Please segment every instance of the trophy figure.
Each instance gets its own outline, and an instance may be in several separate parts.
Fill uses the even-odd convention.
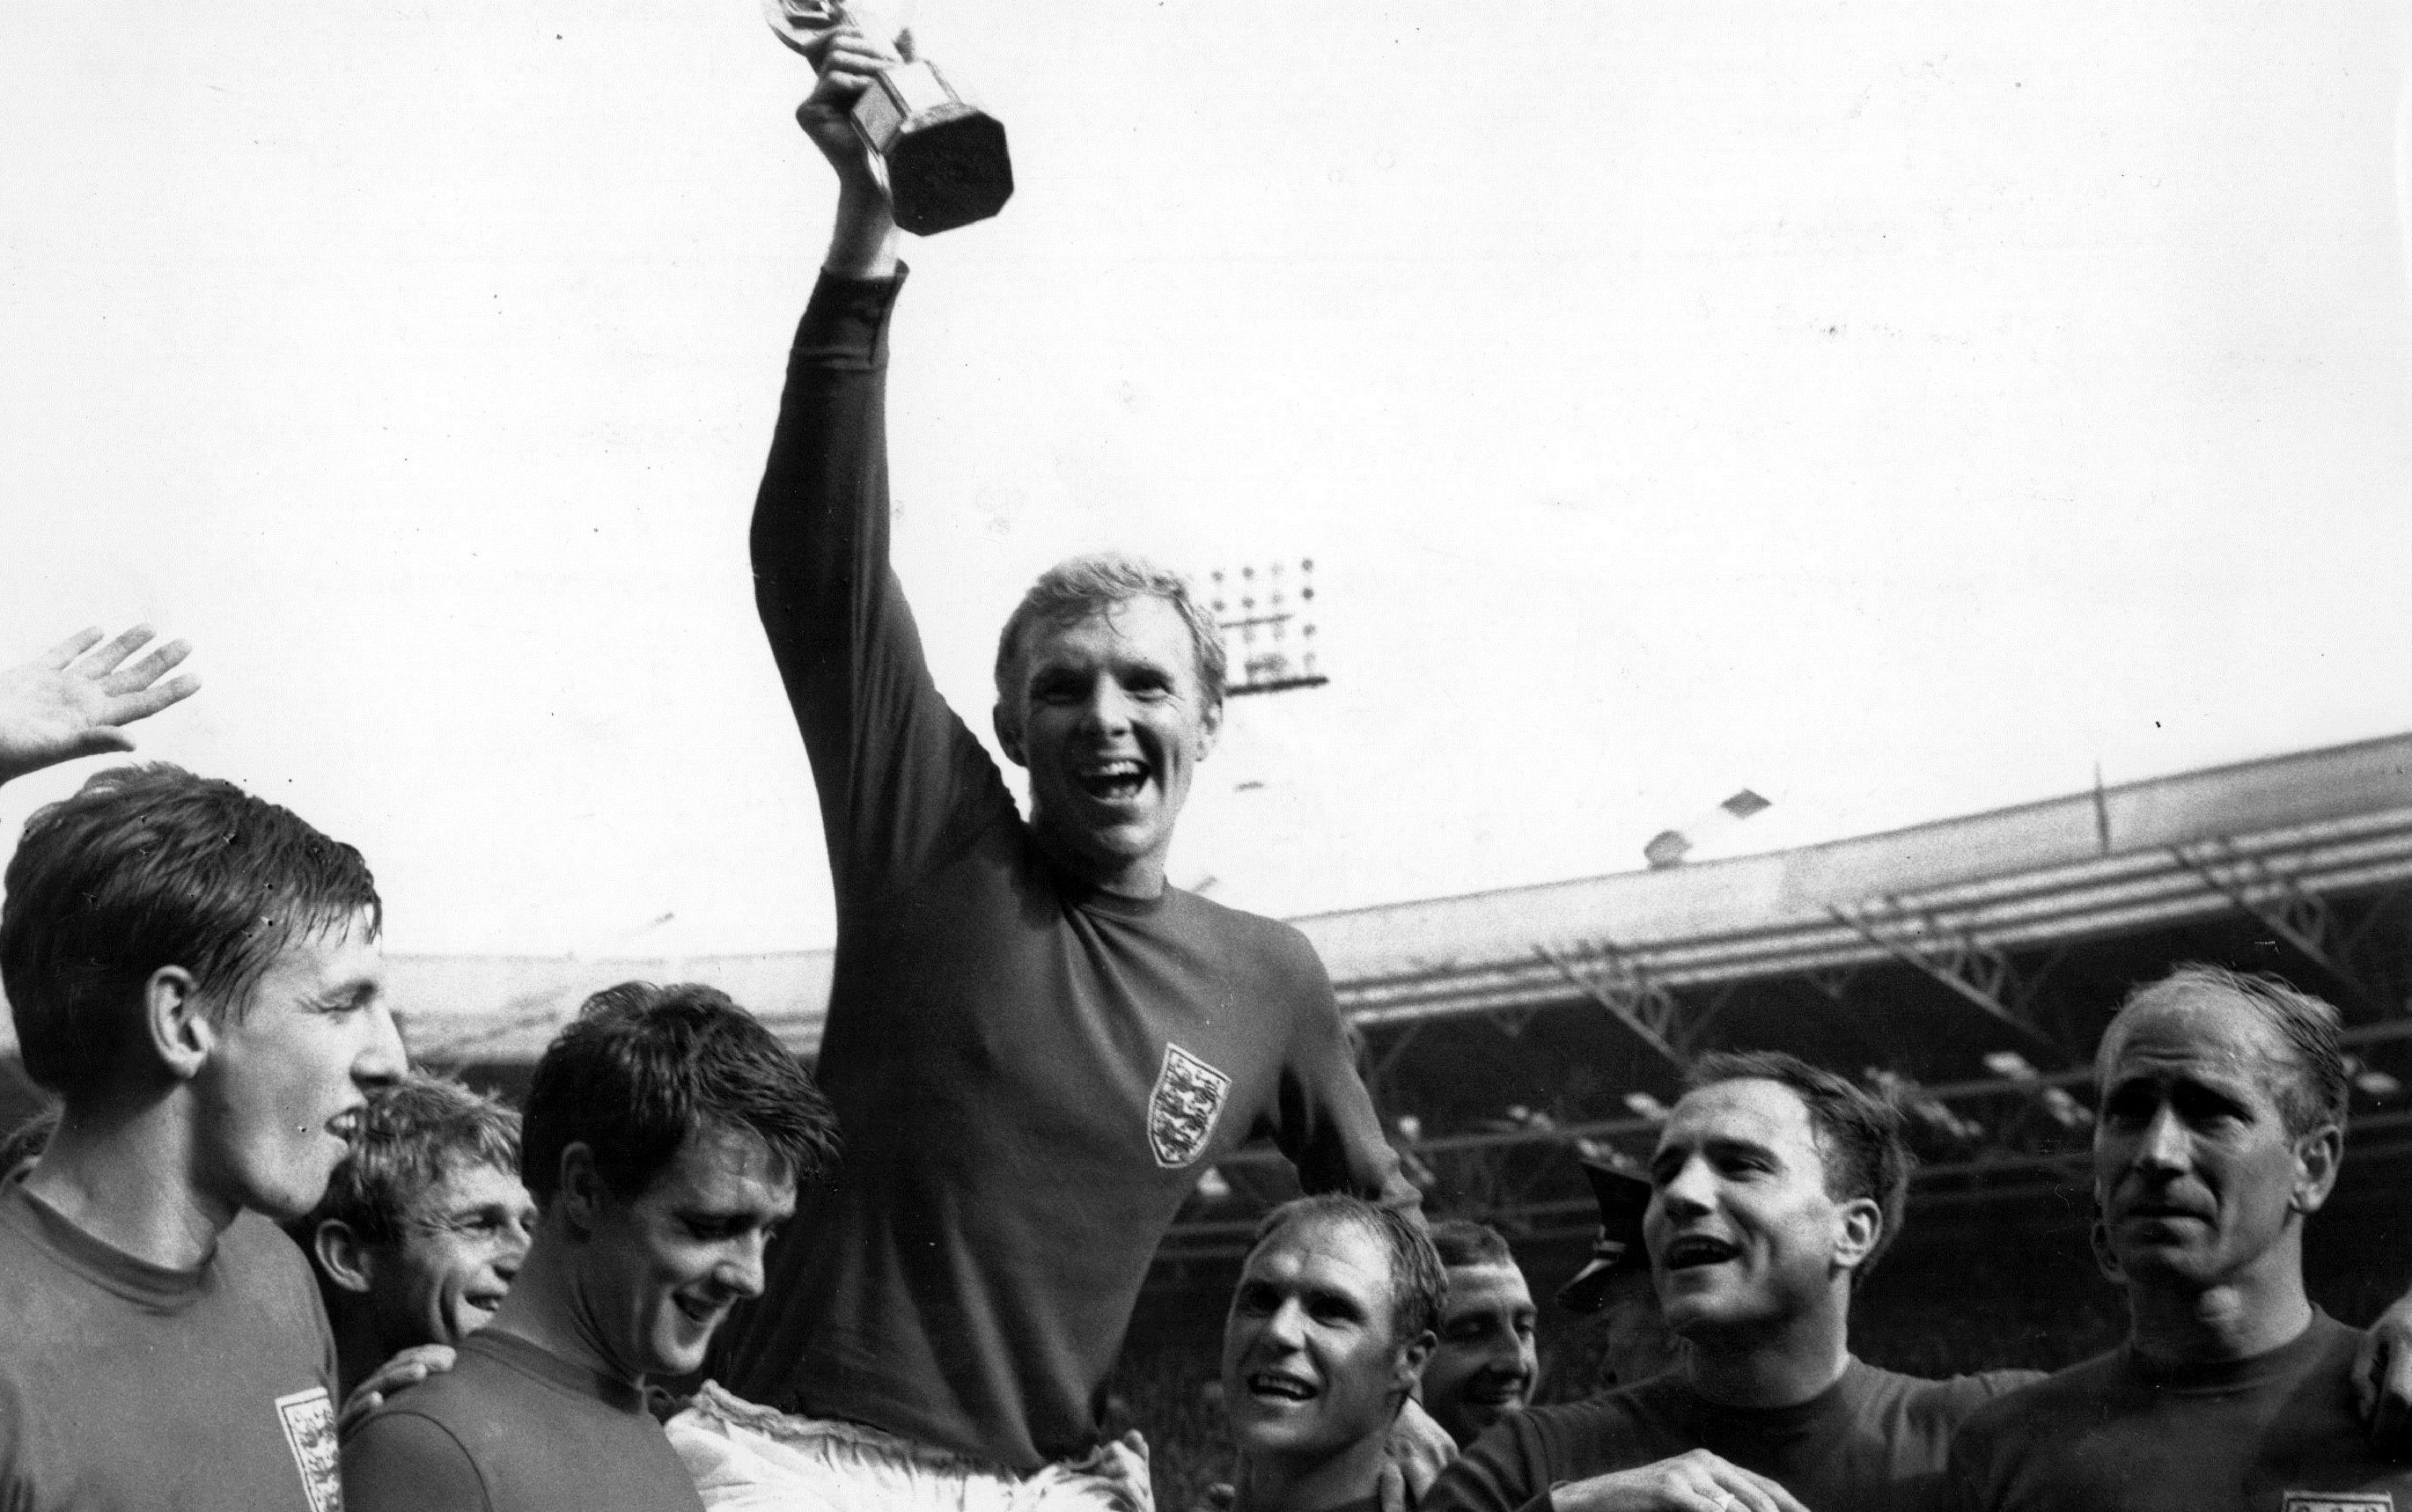
[[[854,127],[884,167],[897,226],[919,236],[934,234],[994,215],[1012,194],[1013,183],[1004,128],[997,121],[963,100],[934,65],[912,55],[909,33],[878,38],[897,43],[905,60],[878,73],[850,112]],[[807,56],[829,33],[851,22],[875,36],[857,7],[841,0],[762,0],[773,34],[793,50]]]

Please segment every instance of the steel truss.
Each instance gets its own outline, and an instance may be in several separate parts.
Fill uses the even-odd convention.
[[[1865,1067],[1907,1110],[1923,1163],[1914,1193],[1920,1203],[1978,1203],[2024,1192],[2066,1191],[2081,1179],[2090,1134],[2090,1035],[2125,980],[2140,979],[2163,962],[2209,953],[2250,964],[2245,944],[2282,944],[2348,1011],[2347,1041],[2361,1056],[2378,1054],[2412,1081],[2412,882],[2324,889],[2288,867],[2224,838],[2168,849],[2188,882],[2226,906],[2225,915],[2197,909],[2103,935],[2001,944],[1982,901],[1944,907],[1891,894],[1829,910],[1836,924],[1871,948],[1866,958],[1747,978],[1669,984],[1636,950],[1596,935],[1581,946],[1534,946],[1531,961],[1564,985],[1559,997],[1392,1021],[1365,1018],[1364,1079],[1434,1211],[1483,1218],[1518,1239],[1585,1232],[1595,1219],[1578,1170],[1584,1159],[1640,1167],[1655,1137],[1660,1101],[1632,1094],[1633,1112],[1608,1117],[1622,1081],[1600,1086],[1592,1060],[1616,1038],[1646,1048],[1639,1064],[1668,1096],[1695,1058],[1740,1034],[1758,1045],[1799,1012],[1802,988],[1860,1018],[1875,999],[1898,1009],[1902,968],[1981,1013],[1992,1033],[1927,1035],[1928,1073],[2009,1040],[2016,1073],[1915,1079],[1908,1060]],[[1223,1164],[1234,1194],[1223,1203],[1194,1206],[1166,1243],[1166,1261],[1229,1259],[1244,1245],[1256,1206],[1294,1190],[1276,1152],[1255,1149]],[[2403,1094],[2359,1096],[2353,1126],[2356,1159],[2412,1157],[2412,1110]],[[1449,1026],[1480,1022],[1498,1035],[1485,1065],[1521,1087],[1518,1108],[1478,1112],[1465,1102],[1478,1045]],[[1581,1025],[1606,1010],[1611,1042]],[[2268,943],[2240,937],[2257,927]]]

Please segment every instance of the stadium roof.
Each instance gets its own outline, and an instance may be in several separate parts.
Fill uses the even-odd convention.
[[[2001,949],[2091,938],[2220,915],[2298,889],[2326,893],[2412,878],[2412,736],[2399,736],[2164,777],[1853,839],[1757,856],[1302,918],[1356,1023],[1368,1025],[1564,1001],[1570,993],[1564,958],[1608,950],[1657,984],[1675,987],[1802,974],[1900,958],[1919,941],[1944,936]]]

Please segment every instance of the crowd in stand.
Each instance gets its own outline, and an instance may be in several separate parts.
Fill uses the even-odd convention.
[[[1535,1407],[1534,1295],[1499,1234],[1428,1217],[1375,1119],[1320,962],[1297,932],[1166,885],[1174,824],[1223,719],[1221,635],[1178,577],[1126,556],[1079,557],[1043,574],[1002,629],[995,662],[997,745],[1029,780],[1025,819],[993,759],[935,690],[889,554],[883,374],[903,269],[880,169],[846,116],[888,47],[846,29],[824,38],[801,121],[838,175],[837,225],[797,337],[751,535],[757,604],[816,782],[839,913],[833,992],[816,1069],[717,990],[630,982],[596,993],[543,1051],[522,1110],[411,1066],[383,989],[383,903],[360,853],[238,786],[162,765],[111,766],[30,819],[7,865],[0,966],[26,1072],[55,1105],[0,1157],[0,1509],[806,1508],[816,1512],[1154,1512],[1145,1438],[1103,1431],[1106,1383],[1155,1245],[1200,1172],[1251,1138],[1274,1142],[1308,1193],[1262,1220],[1228,1307],[1219,1372],[1235,1472],[1208,1500],[1247,1512],[1839,1512],[1849,1508],[2395,1509],[2412,1491],[2412,1299],[2364,1333],[2325,1316],[2303,1290],[2303,1226],[2337,1181],[2347,1107],[2335,1010],[2275,980],[2188,965],[2130,995],[2096,1056],[2097,1259],[2127,1299],[2125,1342],[2071,1368],[1925,1379],[1870,1367],[1851,1352],[1850,1301],[1902,1230],[1910,1164],[1895,1110],[1853,1082],[1772,1051],[1701,1059],[1639,1181],[1600,1173],[1601,1242],[1561,1299],[1611,1320],[1616,1382],[1583,1402]],[[178,642],[149,653],[140,627],[106,643],[91,631],[0,677],[0,778],[131,746],[124,728],[194,693]]]

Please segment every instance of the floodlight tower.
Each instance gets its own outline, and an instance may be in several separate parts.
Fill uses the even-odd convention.
[[[1219,568],[1211,573],[1211,608],[1224,635],[1229,669],[1226,694],[1235,697],[1320,686],[1330,680],[1317,670],[1313,606],[1316,595],[1313,558],[1301,558],[1293,566],[1282,560],[1263,567],[1241,566],[1235,578]]]

